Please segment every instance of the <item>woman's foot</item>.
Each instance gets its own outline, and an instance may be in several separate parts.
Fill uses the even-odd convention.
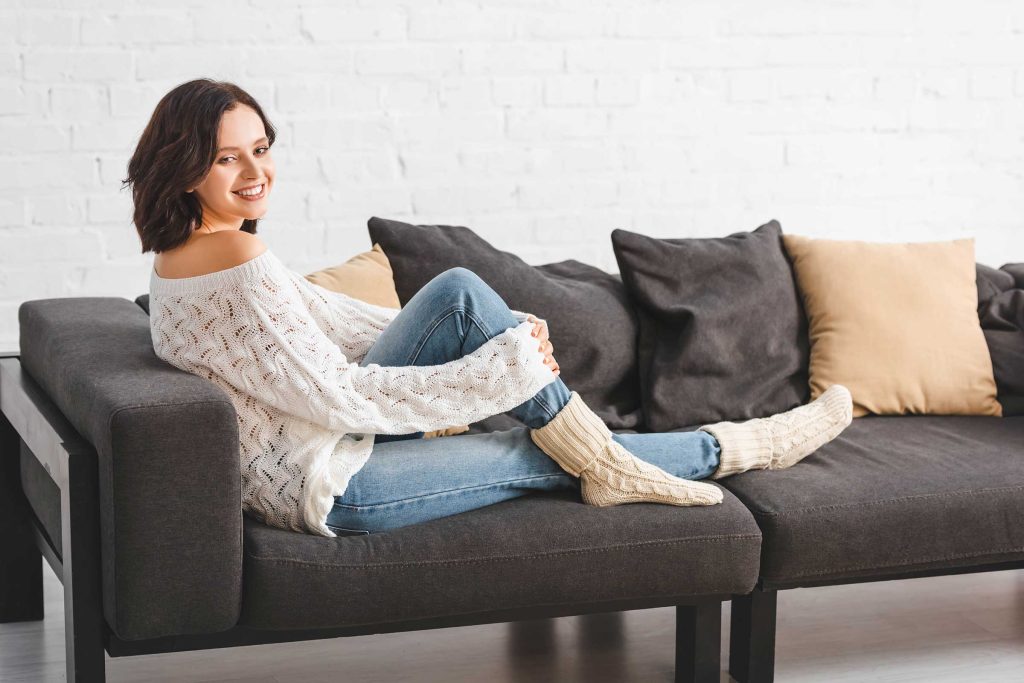
[[[844,385],[834,384],[811,403],[776,415],[740,422],[722,422],[699,427],[699,431],[705,431],[716,437],[720,447],[720,465],[711,478],[716,479],[752,469],[780,469],[792,466],[841,433],[852,421],[852,396]]]
[[[600,418],[593,413],[576,392],[571,392],[571,399],[546,426],[529,431],[531,438],[536,445],[571,475],[580,478],[583,501],[587,504],[604,507],[637,502],[653,502],[684,506],[717,504],[723,501],[723,491],[714,485],[677,478],[652,464],[639,459],[612,438],[612,434]]]

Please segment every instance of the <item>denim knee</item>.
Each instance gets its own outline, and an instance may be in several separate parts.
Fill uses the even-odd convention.
[[[442,272],[433,278],[421,291],[427,290],[426,296],[431,298],[438,297],[447,303],[465,305],[471,304],[476,315],[486,317],[490,311],[500,311],[508,308],[501,296],[473,271],[464,267],[453,267]]]
[[[458,266],[446,270],[437,275],[431,282],[436,281],[457,289],[463,289],[490,288],[478,275],[468,268]]]

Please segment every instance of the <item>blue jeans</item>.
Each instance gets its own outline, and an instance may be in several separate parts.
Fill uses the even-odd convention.
[[[378,532],[449,516],[534,492],[581,488],[579,482],[533,443],[528,430],[546,425],[570,399],[570,390],[559,377],[509,412],[529,426],[497,432],[422,439],[423,432],[403,435],[376,435],[370,460],[352,477],[344,494],[337,497],[325,523],[338,534]],[[362,360],[363,366],[373,363],[384,366],[434,365],[449,362],[472,352],[494,336],[519,323],[501,297],[469,269],[455,267],[440,274],[418,291],[388,326]],[[719,465],[719,444],[706,431],[638,434],[613,434],[613,438],[634,455],[676,476],[692,480],[708,478]]]

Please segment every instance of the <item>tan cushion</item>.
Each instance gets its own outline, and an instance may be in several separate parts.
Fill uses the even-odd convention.
[[[329,290],[346,294],[354,298],[374,304],[394,308],[402,308],[397,293],[389,260],[380,245],[375,243],[370,251],[360,253],[341,264],[308,274],[304,276],[310,281]]]
[[[977,313],[977,287],[973,237],[942,242],[878,243],[819,239],[783,234],[784,245],[791,258],[808,319],[811,348],[809,380],[812,400],[834,383],[844,384],[852,393],[855,418],[868,414],[948,414],[1001,416],[990,357]]]
[[[470,429],[468,425],[460,425],[432,431],[425,432],[423,438],[434,438],[461,434],[466,432]]]
[[[374,242],[371,250],[356,255],[342,264],[311,273],[304,276],[310,281],[329,290],[346,294],[354,298],[374,304],[394,308],[401,308],[401,303],[397,293],[389,260],[379,244]],[[460,434],[468,430],[468,425],[459,425],[423,433],[425,438],[435,438]]]

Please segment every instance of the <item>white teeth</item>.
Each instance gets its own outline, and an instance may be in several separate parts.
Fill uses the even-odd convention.
[[[250,190],[240,191],[234,193],[244,196],[252,196],[257,195],[261,193],[263,189],[263,184]]]

